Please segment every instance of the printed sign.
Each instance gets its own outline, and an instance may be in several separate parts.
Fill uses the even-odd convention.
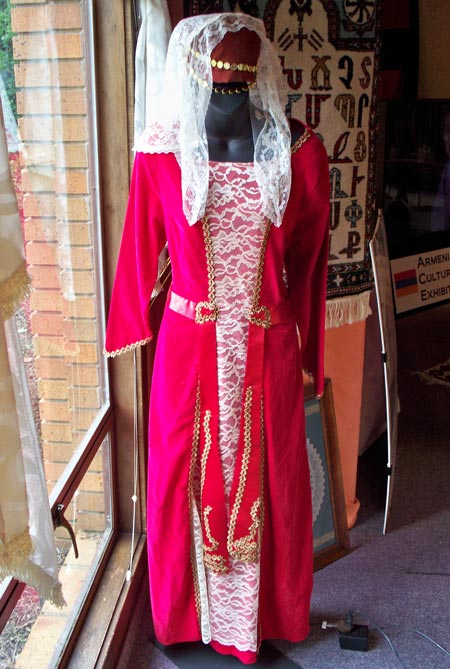
[[[416,255],[391,260],[391,271],[395,301],[397,313],[402,313],[410,310],[428,306],[450,299],[450,247]]]

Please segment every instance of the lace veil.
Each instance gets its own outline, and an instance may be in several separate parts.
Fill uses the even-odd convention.
[[[213,83],[210,59],[211,53],[227,32],[235,32],[245,28],[256,32],[261,42],[256,85],[249,92],[255,150],[254,155],[255,176],[259,186],[264,213],[276,226],[280,226],[289,195],[291,183],[290,149],[291,139],[289,124],[284,112],[287,99],[281,67],[277,53],[266,35],[262,20],[240,13],[221,13],[196,16],[181,20],[174,29],[169,42],[165,73],[163,101],[151,114],[147,127],[136,144],[135,150],[148,153],[174,153],[181,168],[183,209],[190,226],[194,224],[204,215],[208,186],[208,149],[205,121]]]

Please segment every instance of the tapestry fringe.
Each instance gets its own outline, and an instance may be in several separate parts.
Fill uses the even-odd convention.
[[[63,596],[61,583],[52,577],[38,565],[32,562],[29,556],[33,551],[33,547],[28,529],[7,543],[0,542],[0,579],[8,577],[12,577],[35,589],[42,598],[51,602],[58,608],[63,608],[66,604]]]
[[[29,291],[30,278],[27,272],[25,260],[11,275],[0,284],[0,308],[3,321],[5,321],[12,317],[25,297],[28,295]]]
[[[326,328],[329,329],[347,324],[352,324],[366,319],[372,312],[369,305],[371,290],[366,292],[351,296],[327,300],[326,321]]]

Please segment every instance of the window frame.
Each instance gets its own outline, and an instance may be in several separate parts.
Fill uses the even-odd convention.
[[[52,516],[60,503],[66,508],[105,438],[109,433],[111,448],[112,508],[112,531],[107,545],[96,567],[96,571],[68,641],[58,660],[58,667],[99,666],[96,660],[103,655],[109,663],[120,654],[121,643],[126,633],[128,617],[146,572],[146,549],[145,534],[148,395],[154,348],[152,344],[137,352],[138,406],[145,408],[138,412],[138,469],[139,473],[133,572],[130,583],[124,580],[130,557],[130,547],[133,512],[131,498],[133,487],[133,449],[134,445],[133,408],[134,385],[133,360],[130,354],[109,362],[109,404],[105,403],[49,496]],[[115,0],[105,3],[94,0],[83,0],[84,19],[94,34],[89,36],[94,49],[92,70],[96,101],[97,155],[100,201],[100,222],[101,234],[99,254],[103,284],[98,297],[103,295],[106,314],[112,289],[128,194],[132,163],[133,114],[134,104],[134,52],[136,36],[136,4]],[[23,583],[11,578],[0,600],[0,633],[8,620],[25,587]],[[88,644],[89,659],[86,654],[86,640]]]

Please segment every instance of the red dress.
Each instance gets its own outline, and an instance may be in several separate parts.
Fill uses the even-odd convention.
[[[310,130],[306,130],[292,150],[292,189],[281,227],[277,228],[263,218],[252,163],[210,163],[210,186],[204,219],[189,227],[182,211],[180,169],[173,154],[136,154],[129,202],[107,328],[106,349],[111,356],[150,340],[148,305],[156,277],[158,256],[167,239],[172,267],[172,286],[158,338],[151,392],[149,434],[148,545],[151,600],[156,637],[164,644],[202,639],[248,663],[255,661],[261,639],[274,637],[297,642],[307,636],[312,577],[312,525],[309,475],[304,430],[302,366],[314,376],[318,395],[323,389],[323,346],[328,239],[329,182],[326,151]]]

